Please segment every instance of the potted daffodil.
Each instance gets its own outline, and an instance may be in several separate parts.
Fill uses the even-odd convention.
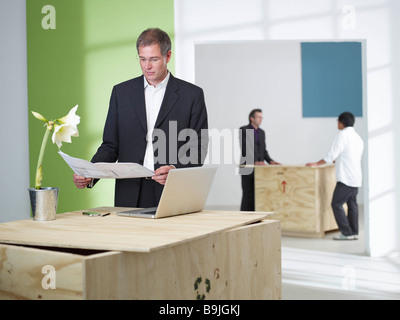
[[[38,159],[35,177],[35,187],[29,189],[33,216],[34,220],[43,221],[55,219],[59,188],[42,188],[43,172],[42,166],[44,154],[49,136],[52,132],[52,142],[56,144],[60,150],[63,141],[65,142],[71,143],[71,137],[79,137],[77,126],[80,122],[80,117],[76,113],[78,106],[77,105],[69,111],[68,115],[55,120],[47,120],[44,116],[39,113],[31,111],[35,118],[44,122],[46,129],[41,146]]]

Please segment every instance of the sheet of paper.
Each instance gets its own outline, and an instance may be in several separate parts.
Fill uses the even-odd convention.
[[[136,163],[107,163],[103,162],[97,163],[92,163],[88,161],[81,159],[72,157],[66,154],[59,150],[60,155],[77,175],[83,176],[89,178],[94,178],[98,179],[111,178],[117,179],[134,178],[150,177],[154,175],[154,172]]]

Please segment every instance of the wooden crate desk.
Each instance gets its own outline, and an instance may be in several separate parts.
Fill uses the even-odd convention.
[[[84,217],[80,211],[58,214],[56,220],[47,222],[24,220],[0,224],[0,299],[281,299],[281,252],[280,221],[263,220],[270,215],[266,213],[227,212],[208,211],[156,220],[117,216],[115,212],[129,208],[100,207],[89,211],[112,212],[107,217]]]
[[[277,213],[272,218],[281,221],[282,234],[290,236],[323,238],[326,231],[334,230],[338,229],[331,207],[331,201],[336,183],[334,165],[326,165],[318,167],[307,167],[303,165],[297,166],[255,166],[255,203],[256,211],[269,211]]]

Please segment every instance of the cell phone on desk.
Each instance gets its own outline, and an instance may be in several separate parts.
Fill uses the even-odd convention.
[[[85,211],[81,213],[84,215],[94,217],[102,217],[110,215],[110,213],[102,213],[89,211]]]

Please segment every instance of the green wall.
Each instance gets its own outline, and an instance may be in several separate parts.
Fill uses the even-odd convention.
[[[71,108],[78,104],[78,114],[81,118],[81,122],[78,126],[80,136],[72,139],[72,144],[63,143],[61,150],[69,155],[89,160],[100,145],[110,97],[113,85],[126,80],[141,75],[135,44],[138,35],[147,27],[158,27],[168,32],[174,43],[174,13],[173,0],[27,0],[28,93],[30,164],[30,183],[33,188],[38,154],[44,131],[43,123],[33,117],[29,111],[39,112],[48,119],[54,119],[66,115]],[[112,206],[114,202],[114,180],[102,180],[92,189],[78,190],[72,182],[73,172],[58,154],[58,147],[49,140],[43,164],[44,175],[42,187],[60,187],[58,213],[100,206]],[[43,29],[42,20],[48,13],[42,13],[42,8],[46,5],[52,5],[55,9],[55,29]],[[174,72],[174,58],[169,65],[170,71]]]

